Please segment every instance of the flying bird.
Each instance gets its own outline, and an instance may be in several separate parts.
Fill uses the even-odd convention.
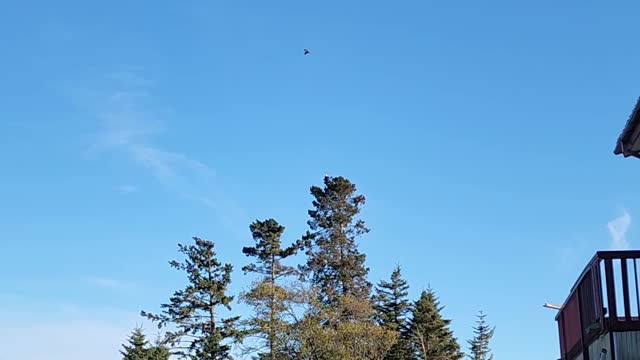
[[[306,55],[310,54],[310,51],[309,50],[305,48],[304,51],[304,55]]]

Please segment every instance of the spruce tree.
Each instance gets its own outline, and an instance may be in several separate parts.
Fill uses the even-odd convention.
[[[169,350],[158,340],[154,345],[150,345],[141,327],[136,327],[131,334],[128,340],[128,344],[123,345],[123,350],[119,351],[123,356],[123,360],[169,360],[170,356]]]
[[[310,218],[308,224],[310,228],[303,237],[303,243],[306,250],[307,260],[306,265],[302,267],[303,272],[310,277],[312,285],[318,289],[320,298],[325,305],[336,306],[339,302],[339,298],[345,296],[362,300],[369,301],[371,285],[367,280],[368,269],[365,265],[365,255],[358,251],[356,239],[369,231],[363,220],[357,218],[361,207],[365,202],[365,196],[356,193],[356,186],[344,177],[334,177],[324,176],[324,187],[312,186],[310,190],[314,198],[313,209],[308,211]]]
[[[428,360],[436,359],[439,360],[458,360],[464,357],[460,350],[460,346],[449,327],[451,320],[445,319],[440,314],[443,308],[440,304],[432,288],[422,292],[420,298],[415,302],[412,313],[412,317],[409,328],[409,333],[414,353],[417,359]]]
[[[187,273],[188,283],[184,289],[177,290],[167,303],[161,305],[162,312],[158,314],[149,313],[142,311],[142,315],[157,323],[159,328],[170,325],[177,330],[167,331],[167,340],[176,350],[175,354],[200,360],[217,360],[228,359],[230,350],[229,340],[236,335],[235,324],[238,318],[234,317],[221,319],[217,315],[217,310],[221,307],[230,310],[233,297],[226,294],[227,288],[231,280],[232,264],[222,264],[216,257],[213,242],[194,237],[195,244],[187,246],[179,243],[179,250],[186,258],[183,262],[171,261],[170,265],[174,268]]]
[[[474,338],[468,341],[470,353],[468,357],[473,360],[493,360],[493,355],[491,354],[491,350],[489,346],[490,341],[493,336],[495,331],[495,327],[490,327],[486,321],[486,315],[481,310],[477,316],[476,325],[474,328]]]
[[[397,341],[387,353],[385,357],[386,360],[405,360],[411,358],[411,353],[408,338],[407,340],[408,320],[408,315],[411,310],[411,304],[408,298],[408,286],[407,281],[402,278],[399,264],[394,270],[391,275],[390,281],[382,281],[376,286],[373,298],[374,302],[375,316],[379,325],[397,334]]]
[[[123,350],[119,351],[123,357],[123,360],[147,360],[147,348],[148,342],[144,333],[141,327],[136,327],[133,331],[128,339],[127,344],[122,344]]]
[[[148,356],[148,360],[169,360],[171,356],[169,349],[165,346],[164,341],[162,337],[158,336],[154,344],[148,348],[147,352]]]
[[[375,293],[373,297],[374,303],[374,308],[376,311],[376,318],[379,324],[391,330],[399,332],[405,329],[407,324],[407,316],[410,311],[410,302],[408,298],[408,291],[409,287],[407,281],[402,278],[400,266],[396,266],[390,277],[390,281],[381,280],[375,289]]]
[[[169,360],[171,355],[169,350],[165,346],[159,345],[154,345],[148,349],[148,356],[145,360]]]
[[[288,247],[283,249],[281,245],[281,237],[285,228],[272,218],[264,221],[256,221],[249,226],[256,246],[243,248],[243,253],[249,257],[254,257],[256,262],[243,267],[243,272],[258,274],[261,278],[254,283],[249,292],[241,294],[241,299],[254,309],[254,314],[251,318],[244,322],[247,327],[246,332],[250,335],[256,335],[265,339],[268,352],[260,354],[260,359],[283,359],[288,358],[278,351],[281,347],[279,343],[283,333],[287,331],[289,324],[286,320],[287,316],[285,312],[288,308],[287,304],[291,299],[291,293],[278,281],[283,278],[296,273],[295,268],[283,265],[282,260],[294,255],[300,245],[295,243]]]

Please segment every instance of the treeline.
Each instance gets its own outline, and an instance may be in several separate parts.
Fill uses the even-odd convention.
[[[250,259],[242,268],[245,274],[256,275],[249,290],[240,294],[238,300],[250,307],[251,313],[243,317],[235,316],[224,317],[221,313],[230,313],[234,296],[227,294],[233,266],[219,261],[212,241],[197,238],[189,245],[179,244],[179,250],[184,256],[183,260],[169,262],[172,267],[186,273],[188,281],[185,287],[176,291],[161,307],[159,313],[141,312],[142,316],[151,320],[165,330],[164,335],[151,346],[140,329],[135,329],[121,352],[124,360],[165,360],[173,356],[194,360],[213,360],[232,359],[231,353],[233,346],[241,350],[243,359],[275,360],[293,359],[306,360],[427,360],[457,360],[466,356],[450,328],[451,320],[443,318],[441,305],[433,289],[424,290],[414,302],[408,298],[408,282],[402,278],[401,269],[398,265],[387,280],[380,281],[375,287],[368,279],[369,268],[365,264],[366,256],[358,250],[357,240],[370,230],[358,216],[366,198],[357,192],[355,185],[345,178],[326,176],[322,187],[312,185],[313,204],[309,211],[308,230],[300,239],[290,244],[283,244],[282,239],[285,228],[272,218],[250,224],[253,243],[241,250]],[[489,345],[495,329],[487,325],[484,313],[479,313],[474,338],[468,341],[468,357],[474,360],[493,359]],[[307,260],[297,266],[285,265],[287,259],[302,252]]]

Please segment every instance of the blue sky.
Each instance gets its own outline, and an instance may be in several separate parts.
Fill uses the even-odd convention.
[[[115,1],[105,3],[24,1],[3,4],[0,13],[0,109],[0,162],[4,164],[0,184],[0,324],[0,337],[15,346],[0,348],[0,359],[117,359],[120,342],[138,322],[139,309],[153,310],[184,282],[166,263],[177,255],[177,245],[195,235],[216,241],[220,258],[241,267],[247,262],[239,250],[250,243],[249,221],[273,216],[287,227],[286,239],[291,242],[305,230],[306,211],[311,205],[308,186],[321,183],[324,173],[349,177],[368,198],[363,217],[373,231],[360,241],[374,281],[387,277],[396,263],[401,264],[414,296],[430,284],[438,293],[457,336],[463,341],[470,336],[476,311],[483,309],[497,329],[493,345],[496,358],[555,359],[559,353],[554,313],[541,307],[545,301],[561,303],[582,267],[596,250],[634,246],[636,207],[627,189],[640,172],[640,162],[613,156],[612,148],[638,96],[637,2],[555,1],[333,1],[311,2],[289,1]],[[231,291],[238,292],[250,283],[238,270]],[[47,347],[25,346],[36,338]],[[301,56],[304,47],[312,49],[311,56]]]

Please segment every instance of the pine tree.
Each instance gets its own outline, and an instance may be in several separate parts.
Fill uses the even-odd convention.
[[[493,336],[495,331],[495,327],[490,327],[486,321],[486,315],[481,310],[477,316],[476,327],[474,327],[474,338],[468,341],[470,353],[468,357],[473,360],[493,360],[493,355],[491,354],[491,350],[489,346],[490,341]]]
[[[285,249],[281,248],[281,237],[285,228],[272,218],[264,221],[256,221],[250,225],[252,236],[256,243],[254,247],[243,247],[243,254],[255,258],[255,263],[243,267],[244,273],[252,273],[260,275],[261,279],[254,283],[250,291],[241,295],[241,299],[254,309],[254,316],[244,323],[248,327],[247,333],[265,338],[268,352],[260,355],[260,359],[269,359],[273,360],[287,358],[279,353],[279,341],[282,337],[282,333],[286,332],[289,325],[286,319],[287,304],[292,296],[287,289],[279,284],[279,280],[285,277],[296,273],[295,268],[283,265],[281,261],[295,254],[300,244],[295,243]]]
[[[368,268],[364,265],[366,256],[358,251],[356,239],[369,231],[363,220],[357,219],[361,207],[365,202],[365,197],[356,193],[356,186],[343,177],[333,177],[325,176],[324,181],[324,188],[313,186],[310,191],[314,198],[313,209],[308,211],[310,218],[308,224],[310,229],[303,237],[303,242],[308,259],[306,265],[302,267],[303,272],[310,277],[312,285],[319,289],[319,295],[324,305],[333,306],[338,305],[340,296],[352,297],[359,299],[369,301],[371,285],[367,280]]]
[[[422,292],[420,298],[415,302],[412,313],[412,318],[410,322],[409,331],[414,352],[417,359],[428,360],[458,360],[464,357],[460,350],[460,346],[449,327],[451,320],[442,318],[440,313],[444,307],[439,306],[439,302],[432,288]]]
[[[408,315],[411,310],[411,304],[408,298],[408,283],[402,278],[400,266],[396,266],[391,275],[390,281],[382,281],[376,286],[373,298],[374,302],[374,307],[378,324],[387,329],[396,333],[398,337],[397,341],[387,353],[385,357],[386,360],[403,360],[411,358],[410,346],[407,338],[408,322]]]
[[[161,305],[162,314],[153,314],[142,311],[141,315],[146,317],[157,323],[159,328],[168,325],[173,325],[177,330],[167,332],[168,342],[173,345],[177,355],[203,360],[220,360],[229,358],[230,346],[227,341],[236,335],[235,324],[238,318],[234,317],[223,319],[219,319],[216,312],[218,308],[222,307],[230,310],[233,297],[226,294],[227,288],[231,280],[232,264],[223,264],[217,260],[213,242],[194,237],[195,244],[190,246],[179,244],[179,252],[187,256],[183,262],[171,261],[170,265],[175,269],[186,272],[188,277],[188,285],[183,289],[175,291],[169,302]]]
[[[133,331],[128,339],[128,344],[121,345],[125,349],[120,351],[123,356],[123,360],[147,360],[147,348],[148,342],[144,333],[141,327],[136,327]]]

